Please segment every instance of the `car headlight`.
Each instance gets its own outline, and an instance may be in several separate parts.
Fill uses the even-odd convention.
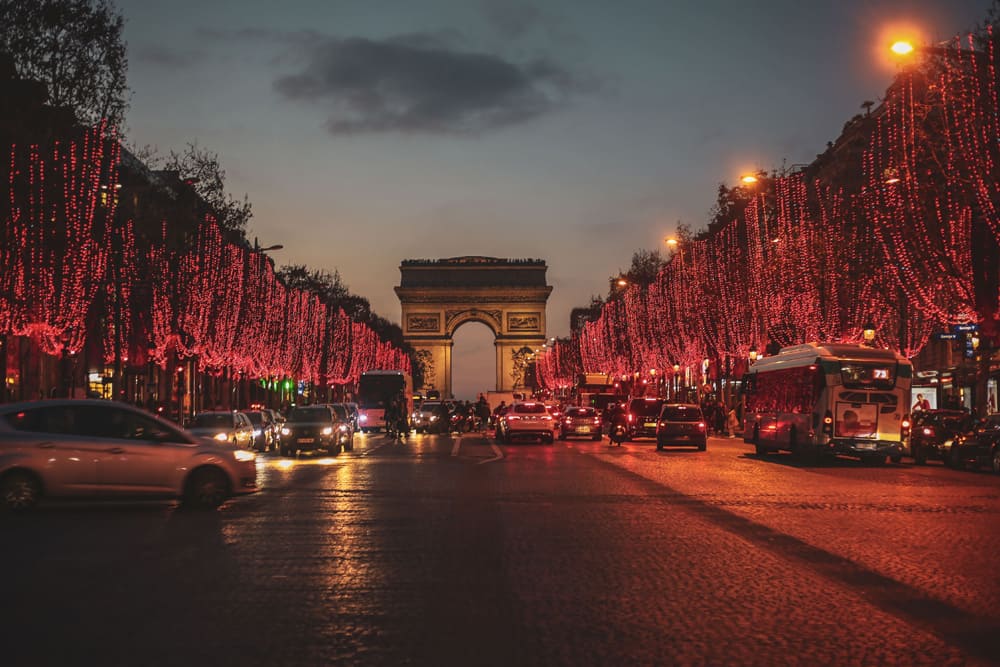
[[[341,424],[338,428],[342,433],[346,433],[349,429],[349,427],[345,424]]]
[[[233,452],[234,458],[238,461],[243,462],[247,462],[254,461],[256,457],[255,452],[248,450],[236,450]]]
[[[219,433],[215,434],[214,439],[218,441],[226,441],[229,439],[229,435],[224,432]]]
[[[252,431],[253,436],[255,437],[259,437],[262,433],[263,432],[259,429],[256,429]]]
[[[321,430],[322,435],[331,435],[333,432],[333,427],[331,426],[327,426],[329,427],[325,427]]]
[[[283,427],[279,430],[281,434],[286,436],[291,434],[291,430],[287,427]]]
[[[945,440],[943,443],[943,447],[948,448],[952,447],[954,443],[954,440],[948,439],[950,440]]]
[[[430,421],[433,422],[438,420],[438,416],[434,415],[433,414],[430,418]]]

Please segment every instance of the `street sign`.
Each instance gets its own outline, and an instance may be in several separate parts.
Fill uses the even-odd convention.
[[[952,325],[952,331],[956,333],[964,333],[975,332],[979,330],[978,324],[971,323],[969,324],[958,324]]]
[[[938,340],[957,340],[959,336],[957,333],[936,333],[932,336]]]

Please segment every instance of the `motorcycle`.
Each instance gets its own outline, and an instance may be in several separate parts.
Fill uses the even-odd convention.
[[[628,440],[628,427],[623,424],[613,424],[609,432],[609,439],[612,446],[616,445],[620,447],[624,441]]]

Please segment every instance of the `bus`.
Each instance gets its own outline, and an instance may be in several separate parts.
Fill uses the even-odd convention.
[[[357,397],[359,426],[364,433],[385,429],[385,410],[392,398],[401,392],[403,393],[405,414],[410,415],[413,411],[413,402],[412,379],[408,374],[395,370],[371,370],[361,374],[358,385]]]
[[[876,349],[854,344],[826,343],[809,343],[780,349],[778,354],[758,360],[749,369],[744,379],[744,442],[754,445],[758,456],[785,449],[804,459],[823,454],[843,454],[857,457],[868,463],[884,462],[887,456],[896,463],[901,459],[910,426],[909,403],[912,366],[909,360],[893,351]]]

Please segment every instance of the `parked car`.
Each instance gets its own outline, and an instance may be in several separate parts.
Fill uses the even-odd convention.
[[[253,425],[246,415],[237,411],[206,411],[197,414],[189,421],[187,428],[192,434],[202,437],[210,438],[220,442],[229,442],[237,447],[253,448]]]
[[[558,429],[554,419],[548,412],[545,405],[539,402],[515,402],[499,420],[495,433],[496,439],[501,442],[509,442],[517,438],[538,438],[548,444],[553,444]]]
[[[201,438],[149,413],[123,403],[80,399],[57,399],[0,405],[0,507],[15,510],[29,509],[43,498],[148,497],[181,497],[185,504],[202,507],[216,507],[232,495],[251,493],[257,490],[256,454],[225,441],[213,442]]]
[[[956,435],[974,428],[975,420],[966,410],[919,410],[914,414],[910,437],[910,451],[915,463],[921,466],[931,459],[947,462],[950,446]]]
[[[567,407],[564,411],[560,439],[566,439],[570,436],[585,436],[597,441],[602,440],[603,421],[599,411],[593,407]]]
[[[656,438],[658,419],[665,401],[664,399],[647,397],[633,399],[628,403],[627,416],[629,428],[629,441],[641,437]]]
[[[949,452],[948,460],[949,466],[960,469],[970,466],[977,467],[986,466],[991,467],[994,473],[1000,474],[1000,414],[995,414],[983,419],[979,420],[971,430],[956,436]]]
[[[317,451],[321,450],[335,454],[340,452],[342,447],[339,433],[335,423],[333,410],[327,405],[294,406],[288,410],[285,423],[281,430],[282,440],[280,453],[284,456],[289,456],[302,451]]]
[[[242,411],[248,418],[252,425],[252,447],[256,450],[262,452],[269,452],[276,448],[276,425],[272,416],[269,411],[261,410]]]
[[[661,410],[656,427],[657,450],[662,451],[666,445],[687,445],[696,446],[699,451],[705,451],[707,447],[707,423],[700,407],[696,404],[664,404]]]

